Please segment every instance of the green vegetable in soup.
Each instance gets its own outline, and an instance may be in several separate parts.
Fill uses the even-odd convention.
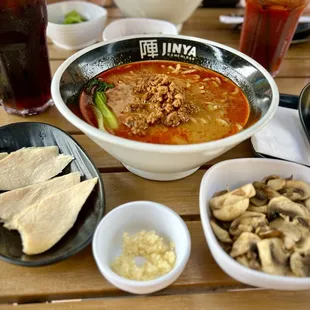
[[[86,88],[88,93],[90,93],[93,87],[96,87],[96,91],[100,91],[105,92],[106,90],[114,88],[114,84],[110,84],[98,79],[94,79],[90,81],[89,81]]]
[[[98,128],[101,130],[105,131],[104,122],[103,116],[99,109],[94,105],[91,105],[92,112],[93,112],[96,117],[98,124]]]
[[[67,24],[74,24],[84,22],[88,20],[85,18],[76,11],[74,10],[65,15],[64,22],[62,23]]]
[[[112,110],[108,105],[107,101],[107,97],[105,91],[109,89],[114,88],[114,84],[110,84],[105,82],[98,79],[94,79],[89,82],[86,88],[87,92],[90,93],[93,91],[93,102],[96,108],[92,110],[97,118],[99,130],[100,129],[104,128],[104,125],[109,128],[114,130],[118,128],[119,124],[117,118]]]
[[[104,122],[107,126],[108,127],[112,129],[117,129],[118,127],[118,122],[116,117],[113,111],[108,107],[107,102],[107,98],[104,92],[100,91],[96,91],[94,95],[94,102],[97,107],[102,114]]]

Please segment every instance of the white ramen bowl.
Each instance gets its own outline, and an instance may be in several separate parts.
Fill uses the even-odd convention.
[[[279,95],[277,87],[273,79],[265,69],[251,58],[234,49],[218,43],[192,37],[164,35],[149,35],[147,36],[133,36],[122,39],[100,43],[85,49],[68,58],[58,69],[54,76],[51,87],[52,97],[61,114],[71,123],[77,127],[102,148],[124,164],[128,170],[144,178],[163,181],[183,178],[193,173],[203,164],[219,156],[251,136],[265,125],[273,116],[279,103]],[[248,97],[252,113],[258,113],[258,121],[236,134],[219,140],[204,143],[185,145],[161,145],[134,141],[115,136],[107,132],[102,131],[92,126],[77,116],[68,108],[67,103],[71,102],[73,97],[78,95],[81,88],[88,80],[105,70],[121,64],[152,59],[175,60],[190,62],[216,71],[226,76],[239,85]],[[174,45],[187,46],[187,51],[191,51],[189,56],[184,51],[179,54],[165,54],[163,46],[172,41]],[[156,55],[148,55],[143,43],[151,43],[158,49]]]
[[[273,275],[250,269],[240,264],[228,255],[221,247],[211,228],[210,221],[211,212],[209,206],[209,201],[215,193],[226,188],[235,189],[245,184],[261,180],[265,177],[272,174],[278,175],[282,177],[289,177],[293,175],[294,179],[304,181],[310,184],[310,168],[298,164],[280,160],[266,159],[246,158],[242,159],[228,160],[217,164],[212,167],[205,173],[201,182],[199,200],[201,221],[207,243],[213,257],[217,263],[223,270],[226,274],[239,281],[249,285],[270,289],[285,290],[310,290],[310,277],[304,278]]]

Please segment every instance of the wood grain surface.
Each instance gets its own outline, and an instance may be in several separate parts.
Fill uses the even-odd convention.
[[[21,267],[0,262],[0,303],[11,302],[35,302],[60,299],[86,298],[104,296],[123,296],[127,294],[117,289],[105,280],[97,268],[91,253],[91,247],[89,246],[78,254],[60,263],[49,266],[33,268]],[[168,294],[177,290],[187,291],[187,290],[219,288],[236,286],[241,287],[243,286],[225,274],[217,265],[213,259],[207,246],[200,221],[185,222],[189,229],[191,237],[192,245],[191,255],[188,263],[182,275],[168,288],[160,292],[160,294]]]
[[[249,290],[247,291],[235,291],[212,293],[190,294],[163,296],[122,298],[115,298],[81,301],[74,301],[66,303],[20,305],[17,309],[24,310],[58,310],[65,309],[88,310],[151,310],[155,310],[159,309],[168,310],[174,309],[183,310],[201,309],[220,310],[276,310],[274,309],[289,310],[295,309],[302,310],[309,310],[310,298],[309,292],[284,292],[261,290]],[[5,306],[0,306],[0,310],[7,309]]]

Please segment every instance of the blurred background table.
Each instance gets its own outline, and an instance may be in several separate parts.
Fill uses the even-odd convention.
[[[280,308],[284,310],[295,308],[301,310],[310,308],[310,291],[282,292],[251,288],[232,279],[219,268],[211,256],[204,237],[199,216],[198,195],[200,182],[205,170],[217,162],[227,159],[245,157],[252,157],[250,141],[246,141],[220,157],[208,163],[193,175],[182,180],[165,183],[144,180],[130,173],[116,160],[106,153],[62,117],[54,106],[42,115],[26,118],[9,115],[0,109],[0,125],[25,121],[38,121],[52,124],[69,132],[85,149],[92,158],[101,172],[105,187],[107,212],[125,202],[136,200],[152,200],[165,204],[179,213],[186,222],[190,231],[192,240],[192,252],[187,266],[180,278],[172,285],[166,289],[151,296],[141,297],[130,295],[115,288],[102,277],[95,264],[90,246],[70,259],[51,266],[35,268],[25,268],[0,262],[0,309],[84,309],[172,309],[224,309],[237,310],[250,309],[255,310]],[[182,34],[213,40],[238,49],[239,34],[226,25],[219,23],[218,18],[220,14],[241,13],[239,9],[198,9],[184,25]],[[281,93],[299,94],[301,90],[310,80],[310,42],[291,46],[276,81]],[[65,51],[49,43],[50,62],[53,73],[64,60],[75,52]],[[119,10],[115,8],[109,8],[109,22],[121,17]],[[13,308],[13,303],[18,303],[18,306]]]

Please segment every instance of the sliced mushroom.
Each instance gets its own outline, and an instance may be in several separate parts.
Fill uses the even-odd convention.
[[[304,205],[307,209],[309,212],[310,214],[310,198],[307,199],[303,201]]]
[[[280,178],[274,178],[276,179],[271,179],[267,182],[267,186],[268,186],[274,190],[277,191],[281,190],[284,186],[285,186],[286,182],[284,179]]]
[[[266,187],[266,184],[263,182],[262,182],[257,181],[253,182],[253,185],[255,189],[262,189]]]
[[[261,240],[257,235],[249,232],[243,232],[234,243],[232,247],[232,250],[230,254],[232,257],[236,257],[244,254],[256,248],[256,244]]]
[[[213,215],[218,219],[224,221],[229,221],[233,220],[243,213],[247,209],[249,205],[249,198],[255,196],[255,190],[252,184],[248,184],[237,189],[222,195],[214,197],[210,200],[210,206],[213,212]]]
[[[278,217],[276,218],[272,221],[269,222],[269,226],[272,228],[277,229],[282,226],[285,221],[282,217]]]
[[[270,175],[266,177],[265,177],[262,182],[266,183],[266,184],[271,180],[279,179],[280,177],[276,175]]]
[[[242,215],[237,218],[231,223],[229,231],[232,236],[236,236],[237,237],[243,232],[254,232],[260,223],[267,223],[267,222],[265,214],[255,212],[245,211]]]
[[[309,217],[305,218],[305,217],[298,216],[294,218],[293,223],[301,225],[301,226],[308,234],[310,231],[310,219]]]
[[[302,233],[298,226],[294,225],[293,223],[289,223],[285,222],[279,229],[284,235],[284,242],[285,248],[289,250],[293,248],[294,247],[296,243],[300,241],[302,237]]]
[[[268,199],[266,195],[263,190],[259,189],[256,189],[256,195],[250,199],[250,203],[256,206],[262,206],[266,204],[268,200]]]
[[[310,275],[310,254],[304,255],[301,254],[297,252],[295,252],[291,255],[290,260],[290,267],[293,272],[295,276],[302,277],[309,277]]]
[[[279,231],[275,229],[270,228],[272,229],[264,231],[258,233],[258,235],[261,239],[274,238],[279,238],[283,236],[282,232]]]
[[[247,210],[248,211],[250,211],[260,213],[267,214],[268,206],[268,205],[259,206],[255,206],[250,204],[250,205]]]
[[[301,254],[305,254],[310,253],[310,238],[308,234],[307,236],[303,236],[299,242],[294,245],[294,251],[299,253]]]
[[[214,233],[218,239],[224,243],[232,243],[232,241],[228,232],[222,228],[212,219],[211,218],[210,223]]]
[[[288,270],[288,259],[289,255],[284,249],[283,241],[279,238],[271,238],[265,239],[260,241],[256,244],[258,249],[259,256],[262,268],[263,271],[270,274],[281,275],[285,275]]]
[[[273,220],[277,215],[277,214],[281,214],[289,216],[291,218],[295,218],[293,217],[298,216],[307,217],[309,214],[308,210],[302,205],[294,202],[287,198],[283,196],[273,198],[269,201],[268,208],[268,216],[269,220]]]
[[[239,256],[235,258],[237,262],[238,262],[246,267],[256,270],[261,270],[261,266],[258,260],[258,255],[256,252],[252,251],[251,251],[246,254]]]
[[[299,200],[300,196],[300,194],[296,192],[295,193],[293,188],[285,188],[287,189],[283,189],[278,192],[285,197],[289,198],[291,201],[295,201]]]
[[[270,238],[277,238],[282,237],[283,233],[280,231],[276,229],[271,227],[265,223],[260,223],[256,229],[255,232],[261,239]]]
[[[230,253],[232,248],[232,244],[230,243],[224,243],[220,241],[219,242],[219,243],[223,250],[228,254]]]
[[[213,196],[213,197],[217,197],[225,194],[228,193],[228,190],[223,190],[216,192]]]
[[[268,186],[265,183],[261,182],[257,182],[257,181],[253,183],[255,190],[262,190],[269,200],[275,197],[281,196],[280,195],[277,191],[272,188]]]
[[[310,196],[310,186],[306,183],[302,181],[292,180],[287,180],[283,190],[282,189],[280,193],[284,196],[294,201],[299,200],[305,200],[309,198]]]

